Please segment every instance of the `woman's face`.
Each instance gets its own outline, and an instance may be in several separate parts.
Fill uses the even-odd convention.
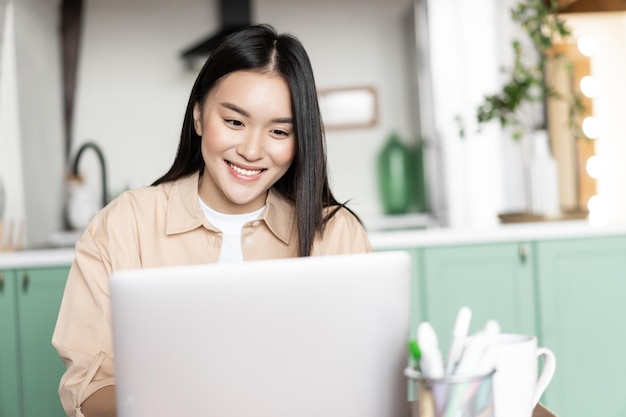
[[[203,201],[213,209],[223,213],[236,214],[251,212],[264,206],[268,190],[285,174],[293,160],[295,153],[296,139],[294,131],[289,87],[283,78],[277,75],[248,71],[238,71],[229,74],[219,81],[206,98],[203,106],[196,104],[194,108],[194,128],[202,140],[201,149],[205,165],[199,188],[199,194]]]

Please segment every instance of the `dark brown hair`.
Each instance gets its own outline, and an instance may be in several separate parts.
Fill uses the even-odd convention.
[[[204,165],[200,147],[201,141],[193,126],[193,108],[196,103],[202,104],[214,86],[225,76],[235,71],[248,70],[270,71],[284,78],[290,89],[294,127],[297,144],[294,160],[286,173],[274,184],[273,189],[295,204],[299,243],[298,256],[309,256],[316,233],[323,233],[326,222],[344,205],[337,202],[330,189],[328,181],[325,139],[312,67],[308,55],[300,41],[292,34],[278,34],[270,25],[255,25],[236,32],[225,39],[210,56],[200,71],[192,89],[184,118],[178,150],[173,164],[167,173],[155,181],[152,186],[203,171]],[[324,216],[324,207],[336,206]]]

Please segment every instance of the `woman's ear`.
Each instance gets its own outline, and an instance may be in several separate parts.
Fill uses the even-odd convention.
[[[202,136],[202,132],[201,111],[199,104],[196,102],[194,106],[193,110],[194,128],[198,136]]]

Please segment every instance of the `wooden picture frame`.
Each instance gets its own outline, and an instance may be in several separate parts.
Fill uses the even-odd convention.
[[[357,86],[353,87],[345,87],[321,89],[318,93],[321,114],[323,123],[326,130],[339,130],[365,128],[370,128],[376,126],[378,122],[378,101],[377,92],[375,88],[371,86]]]

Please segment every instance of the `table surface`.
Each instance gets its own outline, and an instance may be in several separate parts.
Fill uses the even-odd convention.
[[[539,402],[533,411],[532,417],[557,417],[557,415],[555,414],[540,403]],[[413,414],[412,404],[414,403],[413,401],[409,401],[409,416],[414,417],[420,417],[418,416]]]
[[[535,408],[533,412],[533,416],[531,417],[556,417],[556,414],[555,414],[550,410],[541,404],[538,404]]]

